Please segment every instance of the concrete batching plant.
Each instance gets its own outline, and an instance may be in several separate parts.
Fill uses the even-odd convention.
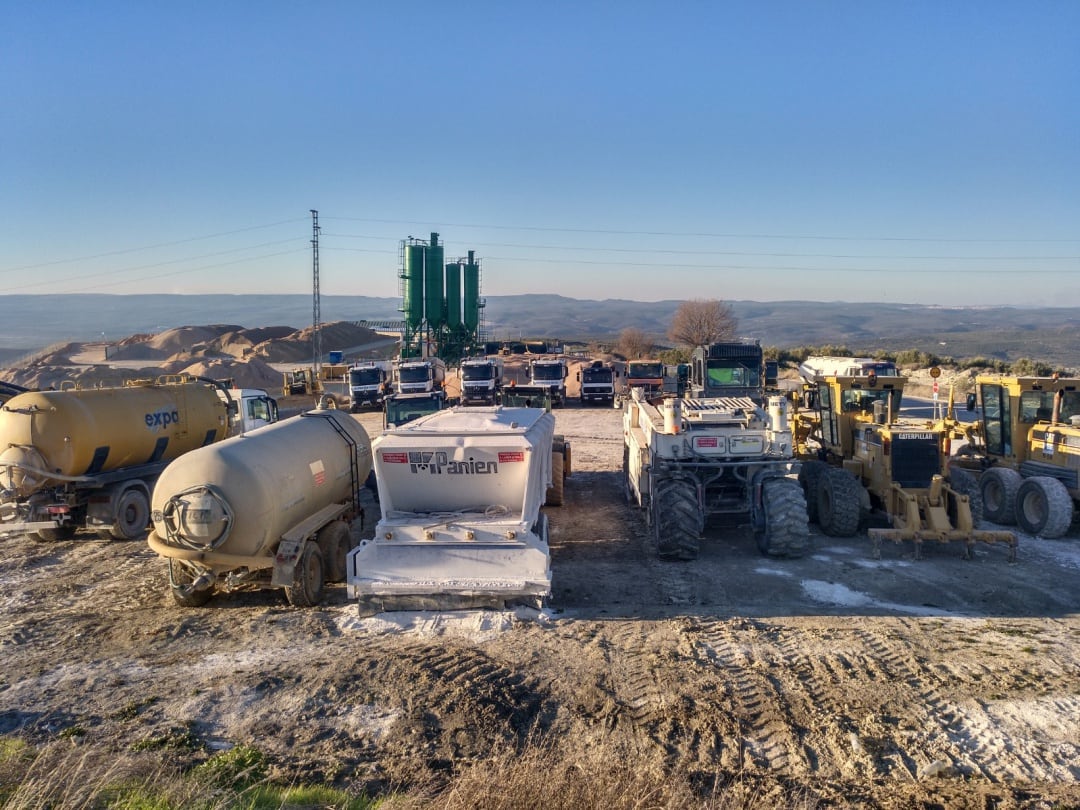
[[[480,294],[480,263],[471,250],[466,257],[447,263],[444,258],[444,246],[439,243],[439,234],[433,232],[428,242],[410,237],[401,243],[400,274],[404,327],[401,354],[402,358],[436,356],[452,363],[479,350],[484,343],[482,314],[485,303]]]

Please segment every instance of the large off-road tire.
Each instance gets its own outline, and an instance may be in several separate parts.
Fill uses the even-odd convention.
[[[74,539],[76,532],[76,527],[70,523],[56,528],[40,529],[29,534],[32,539],[39,542],[54,542]]]
[[[858,532],[861,515],[861,483],[849,472],[841,468],[830,467],[822,472],[817,489],[817,509],[818,523],[825,534],[837,537],[852,537]]]
[[[354,546],[349,526],[344,521],[335,520],[320,530],[317,536],[317,541],[326,569],[325,580],[330,583],[340,583],[346,581],[347,571],[347,556]]]
[[[552,468],[551,473],[552,481],[552,485],[547,489],[545,501],[545,505],[550,506],[562,506],[564,501],[564,458],[561,452],[553,451],[552,456]]]
[[[954,465],[949,468],[950,485],[957,493],[967,496],[973,527],[978,527],[983,519],[983,505],[981,489],[978,481],[972,472]],[[950,515],[954,528],[956,523],[955,515]]]
[[[114,539],[128,541],[138,540],[145,536],[150,520],[150,506],[148,498],[145,492],[137,486],[125,490],[121,495],[117,503],[115,521],[109,531],[110,536]]]
[[[767,556],[804,557],[809,544],[809,532],[807,508],[807,499],[799,482],[789,478],[774,478],[765,481],[762,486],[762,499],[763,521],[755,530],[755,538],[760,551]]]
[[[184,565],[170,560],[171,572],[171,582],[170,589],[174,600],[179,606],[191,608],[202,607],[208,603],[214,594],[213,586],[203,589],[189,592],[181,587],[186,584],[190,584],[194,579],[194,573]]]
[[[295,568],[293,584],[285,588],[287,598],[292,605],[298,607],[309,607],[318,605],[322,602],[325,589],[325,566],[321,551],[317,543],[306,543]]]
[[[697,557],[704,528],[704,514],[698,497],[696,485],[693,481],[678,479],[668,479],[657,483],[650,511],[653,534],[657,547],[658,556],[662,559],[691,560]]]
[[[1017,524],[1024,532],[1045,538],[1058,538],[1064,536],[1071,525],[1074,510],[1072,498],[1063,483],[1057,479],[1049,476],[1038,476],[1024,479],[1017,492],[1015,514]]]
[[[818,518],[817,511],[817,489],[823,471],[828,469],[827,462],[812,460],[801,463],[798,475],[798,482],[801,486],[805,496],[807,514],[809,522],[816,522]]]
[[[1016,497],[1023,480],[1019,473],[1007,467],[994,467],[983,473],[980,482],[983,506],[983,516],[988,520],[1001,525],[1012,525],[1016,523]]]

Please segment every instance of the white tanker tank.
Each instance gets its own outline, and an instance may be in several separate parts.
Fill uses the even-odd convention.
[[[28,532],[38,540],[70,537],[77,528],[85,527],[118,539],[134,539],[143,535],[149,522],[149,496],[156,476],[172,460],[189,451],[225,439],[229,430],[229,409],[212,381],[186,377],[169,377],[156,382],[140,381],[120,387],[26,392],[13,397],[0,407],[0,534]]]
[[[374,462],[382,516],[371,539],[362,540],[348,558],[348,594],[359,601],[362,616],[382,610],[504,606],[523,603],[539,607],[551,589],[547,515],[540,513],[555,467],[561,478],[570,446],[554,438],[555,417],[538,408],[481,407],[444,410],[387,431],[373,442]]]
[[[312,605],[321,602],[325,583],[345,580],[345,556],[352,548],[351,523],[363,515],[358,498],[372,468],[371,443],[361,423],[346,412],[332,409],[314,410],[189,453],[170,464],[161,475],[153,491],[153,529],[148,538],[149,547],[169,561],[170,588],[177,602],[185,606],[205,605],[216,588],[228,590],[250,585],[284,587],[291,604]]]

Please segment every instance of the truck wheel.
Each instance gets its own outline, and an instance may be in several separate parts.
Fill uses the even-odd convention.
[[[1060,538],[1066,534],[1072,521],[1074,508],[1071,496],[1060,480],[1049,476],[1036,476],[1024,480],[1017,491],[1015,514],[1017,523],[1021,529],[1027,533],[1045,538]]]
[[[326,568],[326,581],[332,583],[344,582],[347,575],[347,555],[352,549],[352,542],[351,533],[347,524],[340,520],[335,520],[319,531],[317,538],[317,544],[321,552]]]
[[[811,460],[802,463],[798,475],[798,481],[804,492],[808,517],[809,522],[816,522],[818,518],[817,509],[817,491],[822,472],[829,467],[824,461]]]
[[[109,532],[112,539],[130,541],[139,539],[145,534],[150,521],[150,510],[149,503],[146,493],[138,487],[131,487],[122,493],[117,503],[114,523]]]
[[[774,478],[765,481],[762,486],[762,499],[763,519],[761,527],[754,532],[759,550],[764,554],[770,556],[802,557],[806,553],[809,537],[807,509],[807,499],[799,482],[788,478]]]
[[[697,494],[696,486],[693,482],[679,479],[663,481],[657,486],[651,511],[653,533],[657,546],[658,554],[661,559],[692,560],[698,556],[700,541],[704,528],[704,516]]]
[[[317,543],[307,542],[297,562],[292,585],[285,588],[286,594],[291,605],[298,607],[311,607],[321,604],[324,594],[325,568],[322,553]]]
[[[1023,479],[1017,471],[1005,467],[994,467],[983,473],[980,482],[983,506],[983,514],[986,519],[1001,525],[1012,525],[1016,523],[1016,496]]]
[[[969,470],[954,465],[949,467],[950,486],[956,493],[967,496],[973,528],[977,528],[981,523],[983,515],[983,501],[979,483],[975,477]],[[956,523],[955,514],[949,515],[955,529]]]
[[[30,533],[31,539],[40,542],[53,542],[69,540],[74,538],[76,531],[76,527],[70,524],[66,524],[55,528],[40,529],[35,532]]]
[[[552,468],[551,472],[552,484],[547,490],[545,505],[550,506],[562,506],[564,501],[564,458],[561,452],[553,450],[552,455]]]
[[[817,489],[817,512],[818,522],[823,532],[834,537],[853,537],[858,531],[861,514],[861,484],[852,474],[843,469],[830,467],[822,472]]]
[[[174,600],[179,606],[191,608],[205,606],[213,596],[214,590],[213,586],[202,589],[191,591],[183,587],[192,583],[195,578],[195,573],[184,565],[171,560],[169,561],[170,571],[171,592]]]

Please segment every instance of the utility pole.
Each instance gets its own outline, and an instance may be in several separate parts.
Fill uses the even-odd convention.
[[[313,250],[313,330],[312,334],[313,356],[313,366],[315,378],[319,379],[321,375],[321,360],[322,356],[321,341],[320,283],[319,278],[319,239],[320,227],[318,223],[318,210],[310,209],[313,220],[313,237],[311,241]]]

